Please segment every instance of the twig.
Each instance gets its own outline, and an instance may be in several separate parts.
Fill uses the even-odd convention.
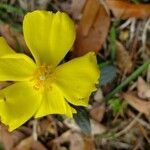
[[[145,24],[142,36],[142,49],[144,49],[145,51],[147,37],[147,31],[149,30],[150,24],[150,17],[147,22]]]
[[[139,124],[140,124],[149,130],[150,130],[150,126],[149,123],[148,123],[145,121],[139,118],[135,118],[135,115],[132,113],[130,113],[129,116],[136,119]]]
[[[129,18],[128,20],[119,27],[119,30],[122,30],[131,24],[133,18]]]
[[[128,132],[135,124],[137,122],[137,118],[139,118],[142,114],[143,113],[139,113],[130,123],[130,124],[121,131],[115,134],[115,137],[119,137],[124,134]]]
[[[135,18],[132,18],[131,22],[130,31],[130,35],[129,42],[128,42],[130,46],[130,42],[131,43],[133,39],[135,34],[135,30],[136,20]]]
[[[38,121],[39,120],[35,119],[33,121],[33,131],[32,135],[34,140],[37,141],[38,137],[37,130]]]

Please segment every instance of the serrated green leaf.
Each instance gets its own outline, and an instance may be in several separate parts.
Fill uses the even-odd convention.
[[[108,84],[109,83],[110,83],[116,78],[117,72],[117,68],[113,65],[105,65],[105,66],[101,68],[101,73],[100,82],[100,86],[104,86]]]
[[[78,113],[73,115],[75,116],[73,116],[75,121],[79,126],[83,132],[84,133],[89,135],[90,133],[91,135],[91,127],[89,117],[87,110],[83,107],[76,107],[77,112]]]

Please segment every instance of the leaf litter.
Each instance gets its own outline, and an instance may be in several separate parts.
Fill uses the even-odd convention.
[[[0,149],[11,150],[46,150],[50,149],[55,150],[97,150],[128,149],[126,150],[135,149],[142,150],[149,149],[150,141],[150,69],[150,3],[145,0],[71,0],[67,1],[53,0],[34,1],[20,0],[17,1],[13,0],[8,1],[2,0],[0,3],[0,35],[5,37],[10,46],[18,52],[23,52],[29,55],[31,55],[25,44],[21,30],[21,24],[23,16],[26,12],[37,9],[42,9],[54,11],[65,11],[75,20],[77,31],[77,37],[73,48],[69,55],[69,59],[80,56],[90,51],[94,51],[97,55],[98,65],[100,66],[101,74],[98,85],[98,90],[94,93],[91,96],[88,109],[84,111],[78,108],[79,112],[75,119],[68,120],[63,116],[53,115],[42,118],[37,121],[32,119],[15,131],[10,134],[7,130],[1,123],[0,128]],[[0,83],[0,89],[8,86],[11,82]]]

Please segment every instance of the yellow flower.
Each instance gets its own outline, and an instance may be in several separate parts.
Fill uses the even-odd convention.
[[[72,60],[63,64],[59,64],[72,46],[75,39],[75,29],[73,21],[69,18],[67,14],[59,12],[55,14],[51,12],[45,11],[41,11],[37,10],[26,15],[23,22],[23,30],[25,41],[33,56],[34,60],[24,54],[17,53],[10,48],[7,44],[4,38],[0,37],[0,81],[13,81],[13,84],[1,90],[0,91],[0,114],[1,122],[8,126],[10,131],[11,131],[19,127],[33,116],[36,118],[44,116],[50,114],[63,114],[69,117],[73,117],[71,115],[77,111],[68,104],[70,103],[74,105],[87,106],[89,98],[91,92],[95,90],[95,85],[99,77],[99,71],[97,66],[95,53],[91,52],[81,57]]]

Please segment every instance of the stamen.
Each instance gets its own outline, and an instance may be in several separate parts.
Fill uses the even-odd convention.
[[[50,84],[52,83],[53,79],[53,74],[52,76],[53,71],[52,67],[47,65],[43,65],[39,67],[39,68],[35,73],[32,80],[34,85],[33,87],[37,90],[45,88],[49,88],[49,86],[51,90],[51,86]],[[52,82],[49,82],[50,81]]]

